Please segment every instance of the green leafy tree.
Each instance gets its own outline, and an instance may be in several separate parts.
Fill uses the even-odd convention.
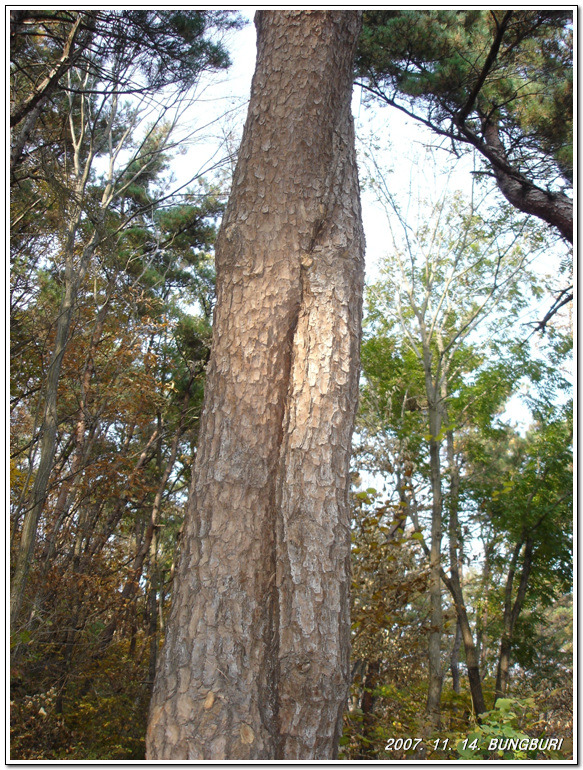
[[[394,359],[386,362],[399,378],[390,385],[391,398],[398,397],[391,409],[402,408],[397,425],[416,427],[423,441],[416,440],[416,451],[427,458],[425,467],[431,510],[431,531],[427,552],[431,564],[432,632],[429,636],[430,680],[427,709],[429,723],[438,728],[442,681],[441,653],[442,615],[442,582],[451,593],[458,614],[476,714],[485,710],[477,653],[465,606],[460,569],[463,553],[463,539],[458,518],[460,477],[464,432],[472,425],[493,419],[519,378],[518,368],[500,358],[492,360],[487,327],[488,319],[506,315],[508,325],[525,307],[530,278],[525,267],[544,243],[536,231],[524,232],[508,213],[481,215],[479,199],[443,195],[436,201],[419,207],[414,227],[403,218],[381,175],[376,178],[376,189],[393,218],[388,220],[393,243],[393,259],[385,261],[381,280],[370,288],[369,320],[372,340],[365,343],[365,375],[368,379],[366,350],[369,343]],[[448,521],[449,576],[442,567],[442,531]],[[417,525],[415,505],[410,492],[403,489],[403,500]],[[444,480],[448,478],[448,494],[444,497]],[[371,341],[387,336],[387,343]],[[405,377],[405,360],[410,364]],[[385,379],[384,392],[390,388]]]
[[[541,611],[550,607],[572,588],[572,403],[562,408],[546,408],[525,436],[511,435],[504,452],[499,451],[506,443],[500,440],[486,454],[482,454],[473,481],[480,493],[476,498],[482,516],[486,517],[499,544],[493,565],[499,581],[497,590],[491,594],[491,625],[497,624],[500,643],[496,668],[496,698],[504,697],[508,693],[512,650],[515,645],[526,662],[536,647],[532,624],[541,618]],[[470,493],[474,495],[471,476],[468,482]]]

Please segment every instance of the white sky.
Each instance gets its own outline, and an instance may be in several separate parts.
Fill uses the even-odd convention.
[[[239,106],[238,113],[212,127],[208,133],[215,133],[215,142],[220,141],[220,133],[230,127],[241,129],[246,115],[246,102],[249,97],[256,56],[256,35],[253,21],[254,9],[244,9],[240,14],[249,22],[243,29],[231,34],[227,46],[233,65],[227,72],[212,76],[202,95],[193,106],[193,120],[202,125],[208,123],[210,118],[219,118],[227,109]],[[395,109],[387,107],[373,111],[363,104],[361,89],[354,87],[353,111],[357,127],[357,136],[362,140],[367,137],[369,130],[374,130],[383,143],[390,143],[389,163],[396,166],[396,172],[393,176],[396,187],[408,188],[411,170],[412,143],[428,141],[429,133]],[[367,277],[374,275],[376,263],[387,243],[385,216],[371,194],[364,190],[362,194],[363,220],[367,244]],[[208,143],[199,143],[185,156],[181,156],[174,172],[178,181],[183,182],[195,173],[215,153],[215,146],[210,138]],[[458,177],[460,185],[467,184],[467,173],[460,172]]]
[[[415,164],[412,159],[426,146],[436,145],[436,137],[430,131],[393,108],[376,106],[372,109],[365,106],[361,89],[354,87],[353,112],[355,118],[357,135],[357,148],[360,153],[371,131],[384,148],[379,165],[392,169],[389,178],[392,191],[399,200],[407,200],[411,188],[422,187],[429,194],[441,195],[447,175],[451,175],[452,188],[469,191],[472,178],[470,172],[472,165],[471,156],[466,156],[454,166],[455,158],[443,150],[436,150],[438,165],[443,164],[443,175],[437,183],[428,169]],[[179,156],[174,172],[179,183],[189,180],[214,154],[215,160],[224,154],[224,148],[217,153],[217,147],[226,132],[232,129],[238,141],[246,115],[256,55],[256,35],[253,21],[254,9],[243,9],[240,14],[249,22],[242,30],[231,33],[225,43],[234,65],[226,72],[211,76],[201,96],[192,106],[192,122],[202,126],[214,119],[218,121],[202,134],[209,134],[205,140],[196,144],[184,155]],[[389,247],[386,214],[371,192],[363,185],[362,198],[363,220],[366,238],[366,270],[368,283],[377,277],[379,261],[387,255]],[[543,273],[557,271],[557,254],[550,250],[547,256],[540,260],[538,268]],[[547,296],[535,311],[534,319],[541,319],[550,305]],[[515,398],[511,412],[516,416],[519,412]],[[226,120],[220,117],[229,109],[233,110]],[[361,184],[365,181],[366,171],[361,167]]]

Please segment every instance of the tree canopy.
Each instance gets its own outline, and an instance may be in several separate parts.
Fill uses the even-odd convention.
[[[571,243],[573,238],[572,201],[567,192],[573,181],[573,22],[571,12],[562,10],[487,10],[369,11],[364,14],[365,24],[357,60],[357,73],[364,88],[384,103],[398,107],[450,142],[455,152],[469,146],[480,153],[502,192],[514,206],[545,221]]]

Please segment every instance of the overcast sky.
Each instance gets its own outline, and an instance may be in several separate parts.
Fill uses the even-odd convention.
[[[247,9],[240,12],[248,23],[243,29],[231,34],[227,45],[233,64],[228,72],[210,77],[191,114],[198,125],[205,126],[215,117],[218,122],[202,132],[207,138],[202,144],[198,143],[188,154],[185,159],[181,157],[175,168],[175,173],[179,181],[185,181],[211,158],[218,159],[225,151],[216,149],[229,129],[239,133],[246,115],[246,104],[249,97],[256,56],[256,36],[253,22],[254,10]],[[406,116],[389,107],[371,109],[365,106],[361,89],[354,87],[353,109],[357,130],[359,155],[362,162],[364,148],[373,132],[387,153],[381,159],[384,165],[392,168],[391,181],[395,194],[407,192],[411,183],[418,182],[420,176],[413,160],[414,156],[432,138],[427,130],[407,120]],[[367,189],[362,189],[363,217],[367,246],[367,278],[375,277],[379,258],[383,256],[387,244],[385,215]],[[456,186],[468,186],[468,162],[456,175]],[[447,172],[447,163],[452,157],[443,153],[443,173]],[[361,183],[366,179],[366,169],[361,167]]]
[[[367,107],[361,89],[356,86],[354,90],[353,109],[356,125],[362,195],[363,220],[366,238],[367,283],[377,278],[379,261],[386,255],[389,247],[386,215],[366,186],[367,168],[364,150],[373,135],[382,149],[376,153],[377,163],[386,170],[392,192],[398,200],[405,202],[422,192],[430,197],[441,195],[445,189],[469,192],[472,181],[472,159],[469,154],[457,162],[452,154],[443,149],[433,150],[434,164],[431,168],[425,159],[426,147],[437,145],[437,138],[430,131],[393,108],[376,103],[374,108]],[[201,136],[205,136],[187,154],[178,157],[173,169],[177,179],[182,184],[203,168],[210,166],[225,155],[225,147],[220,145],[228,131],[233,131],[233,146],[235,150],[245,118],[255,64],[256,36],[253,20],[255,9],[243,9],[240,14],[249,22],[243,29],[230,33],[226,43],[233,65],[227,72],[209,77],[190,113],[193,123],[202,127]],[[556,271],[557,257],[550,251],[547,258],[539,261],[540,272]],[[493,198],[500,197],[493,186]]]
[[[430,168],[426,161],[419,161],[428,146],[436,146],[436,137],[429,130],[410,120],[396,109],[375,105],[374,109],[366,106],[361,89],[355,86],[353,102],[361,176],[363,218],[366,240],[366,271],[368,284],[377,278],[379,263],[388,253],[390,246],[386,215],[366,186],[367,166],[364,156],[366,144],[373,134],[382,149],[376,155],[379,165],[387,170],[391,191],[406,206],[421,189],[428,197],[442,195],[449,180],[448,190],[469,191],[472,181],[472,159],[469,155],[456,163],[454,157],[443,149],[434,150],[435,168]],[[231,33],[226,43],[234,65],[226,72],[210,77],[190,113],[193,123],[208,127],[200,132],[206,138],[193,146],[186,154],[178,157],[174,172],[178,181],[184,182],[225,155],[225,147],[220,145],[228,131],[233,131],[233,146],[235,150],[245,118],[255,62],[256,46],[253,8],[240,11],[249,23],[241,30]],[[557,252],[551,251],[538,262],[541,273],[557,271]],[[514,422],[528,422],[528,416],[515,398],[506,417]],[[523,321],[541,319],[550,304],[546,296],[528,318],[524,316]],[[493,187],[493,197],[500,197]],[[530,328],[524,326],[526,337]]]

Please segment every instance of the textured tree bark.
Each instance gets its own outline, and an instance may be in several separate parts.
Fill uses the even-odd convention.
[[[250,104],[230,199],[216,246],[217,303],[200,438],[166,638],[153,691],[147,741],[147,759],[329,759],[335,756],[348,684],[349,640],[349,564],[348,461],[358,388],[358,366],[363,274],[363,239],[350,107],[353,56],[360,25],[359,11],[258,11],[258,53]]]
[[[546,222],[557,230],[569,243],[573,244],[573,201],[564,194],[559,192],[553,193],[536,186],[520,174],[512,170],[507,161],[503,144],[501,140],[498,126],[493,122],[486,120],[482,128],[484,140],[483,153],[492,163],[492,167],[500,190],[508,201],[514,206],[525,213],[533,215]]]

